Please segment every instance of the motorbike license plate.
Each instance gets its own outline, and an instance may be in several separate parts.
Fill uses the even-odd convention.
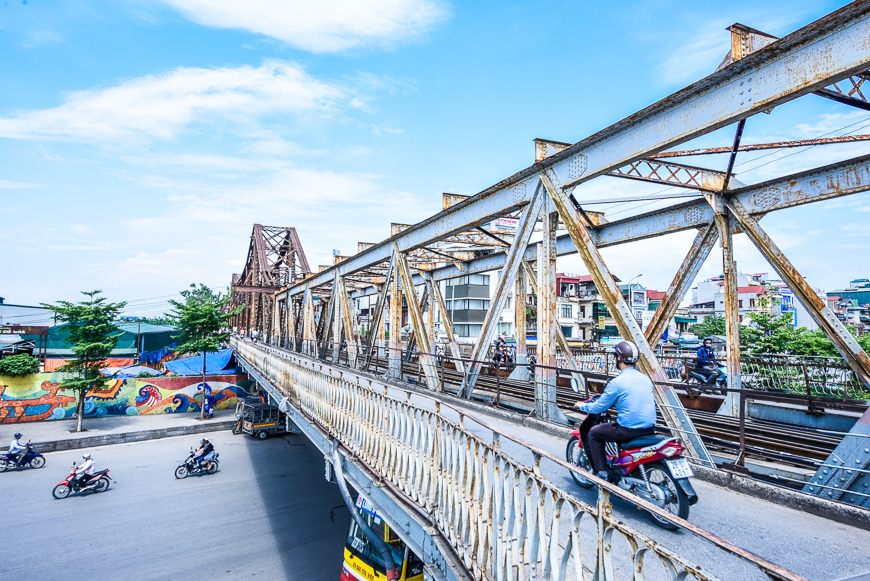
[[[676,478],[690,478],[694,475],[691,467],[689,463],[686,459],[680,458],[681,459],[669,460],[666,461],[672,474]]]

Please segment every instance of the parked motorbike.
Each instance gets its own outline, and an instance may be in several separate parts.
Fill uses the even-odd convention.
[[[0,455],[0,472],[3,472],[10,468],[18,467],[23,468],[29,465],[32,468],[42,468],[45,464],[45,459],[42,454],[35,452],[29,440],[26,445],[26,450],[23,452],[19,462],[15,461],[9,453]]]
[[[197,474],[202,473],[209,474],[213,474],[218,471],[219,467],[219,460],[218,462],[219,453],[215,452],[215,459],[212,461],[205,460],[205,464],[201,464],[195,460],[195,452],[192,448],[189,456],[175,469],[175,477],[178,479],[186,478],[189,474]]]
[[[688,381],[695,382],[707,386],[727,387],[727,378],[726,369],[722,362],[696,359],[685,359],[685,373],[688,373]]]
[[[52,493],[56,499],[64,499],[72,493],[83,492],[91,490],[95,492],[102,492],[108,489],[110,484],[110,478],[108,477],[109,469],[99,471],[88,477],[81,483],[75,478],[76,474],[76,465],[74,462],[70,473],[65,480],[56,485]]]
[[[515,367],[514,359],[507,347],[496,342],[494,352],[492,359],[492,365],[511,372]]]
[[[608,441],[606,448],[608,479],[621,488],[683,519],[688,519],[690,506],[698,502],[698,497],[689,479],[694,475],[687,460],[681,457],[685,449],[679,438],[657,435],[638,438],[626,443],[618,444]],[[583,445],[581,432],[586,433],[594,426],[606,421],[606,414],[589,414],[577,430],[573,431],[567,445],[566,455],[568,462],[589,473],[593,473],[592,467]],[[574,481],[583,488],[590,489],[596,484],[578,472],[570,471]],[[655,514],[649,513],[655,524],[667,530],[676,530],[677,526]],[[595,401],[600,394],[587,400]]]

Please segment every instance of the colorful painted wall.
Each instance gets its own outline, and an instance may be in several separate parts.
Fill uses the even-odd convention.
[[[202,404],[202,383],[200,377],[158,377],[145,379],[134,378],[113,380],[102,390],[93,390],[86,393],[84,410],[86,417],[98,417],[124,415],[143,415],[173,413],[198,412]],[[70,418],[75,411],[75,393],[60,390],[61,373],[41,373],[24,377],[10,377],[0,376],[0,423],[13,423]],[[245,374],[206,376],[207,391],[215,397],[215,409],[224,409],[234,407],[238,397],[246,395],[245,387],[250,383]]]

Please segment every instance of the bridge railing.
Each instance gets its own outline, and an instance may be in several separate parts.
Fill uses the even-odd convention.
[[[730,554],[736,567],[745,567],[769,579],[798,581],[802,578],[585,472],[582,476],[595,482],[599,493],[595,504],[588,504],[555,486],[542,474],[542,460],[566,470],[581,471],[568,462],[500,430],[458,408],[422,394],[398,388],[369,375],[330,365],[286,350],[234,339],[235,352],[286,396],[299,411],[346,447],[363,463],[431,517],[433,523],[475,579],[584,579],[590,571],[594,579],[609,581],[620,577],[641,579],[655,556],[670,579],[722,579],[615,517],[610,496],[615,496],[676,524],[679,528],[710,543],[715,551]],[[524,465],[502,446],[507,441],[532,458],[531,465]],[[614,554],[614,546],[628,547],[628,554]],[[481,428],[491,436],[481,437]],[[627,543],[615,543],[621,536]]]

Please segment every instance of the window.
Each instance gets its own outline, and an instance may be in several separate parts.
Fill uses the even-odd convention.
[[[738,300],[738,307],[741,308],[743,307],[743,300]]]
[[[561,317],[564,318],[572,318],[573,314],[573,312],[572,305],[568,304],[564,304],[562,305],[561,306]]]
[[[581,318],[586,318],[585,305],[581,305],[580,307],[579,305],[579,317]]]
[[[512,335],[512,324],[508,323],[500,322],[498,325],[498,334],[506,336]]]
[[[572,331],[573,327],[567,326],[569,327],[561,327],[563,334],[566,338],[571,338],[572,336]]]
[[[634,311],[635,318],[638,322],[642,321],[643,316],[643,312],[641,310],[638,310]]]
[[[490,305],[490,301],[482,299],[461,299],[452,301],[451,310],[488,310]]]
[[[756,305],[756,300],[754,299],[749,299],[749,306],[751,307],[755,307]]]
[[[462,324],[458,325],[455,325],[455,331],[458,336],[463,337],[472,338],[476,338],[480,335],[481,325],[475,325]]]

